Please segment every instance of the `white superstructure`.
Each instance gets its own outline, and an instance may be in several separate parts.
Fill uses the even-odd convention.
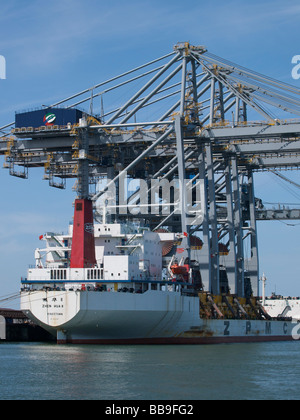
[[[295,298],[289,297],[278,296],[274,294],[270,297],[267,297],[265,300],[264,308],[271,317],[289,317],[296,320],[300,320],[300,297],[293,297]]]
[[[70,225],[68,235],[48,233],[41,237],[46,243],[46,247],[35,250],[35,267],[28,270],[27,282],[67,281],[84,281],[91,280],[101,281],[105,280],[110,281],[147,280],[145,279],[160,280],[162,275],[162,244],[166,241],[175,241],[177,235],[170,233],[154,233],[147,230],[127,226],[120,224],[112,224],[108,225],[96,224],[94,230],[96,257],[97,265],[91,269],[69,268],[70,253],[72,248],[72,240],[73,226]]]

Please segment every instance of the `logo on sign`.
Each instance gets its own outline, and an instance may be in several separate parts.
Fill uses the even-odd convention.
[[[43,120],[46,126],[50,126],[55,124],[54,123],[56,119],[56,115],[52,113],[49,113],[45,115]]]
[[[94,232],[94,228],[93,224],[89,223],[88,223],[86,224],[85,225],[85,231],[88,233],[93,234]]]

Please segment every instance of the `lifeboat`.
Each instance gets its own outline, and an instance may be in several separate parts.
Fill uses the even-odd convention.
[[[172,266],[171,265],[171,269],[173,273],[174,274],[178,274],[178,275],[182,274],[182,275],[186,274],[186,268],[184,266],[180,266],[176,264]]]
[[[171,268],[172,273],[176,275],[182,275],[184,276],[189,274],[189,265],[185,265],[179,266],[176,262]]]

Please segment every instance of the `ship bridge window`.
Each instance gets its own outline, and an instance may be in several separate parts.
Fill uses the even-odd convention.
[[[103,270],[97,269],[88,269],[87,272],[87,280],[99,280],[103,278]]]
[[[50,272],[50,279],[53,280],[66,280],[67,276],[67,273],[65,269],[63,270],[53,270],[53,268]]]

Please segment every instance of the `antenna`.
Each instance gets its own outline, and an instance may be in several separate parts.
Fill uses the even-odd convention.
[[[265,275],[265,273],[263,273],[263,274],[260,280],[261,280],[263,285],[262,292],[263,292],[262,295],[262,305],[265,306],[266,295],[265,293],[266,289],[266,285],[267,279]]]

